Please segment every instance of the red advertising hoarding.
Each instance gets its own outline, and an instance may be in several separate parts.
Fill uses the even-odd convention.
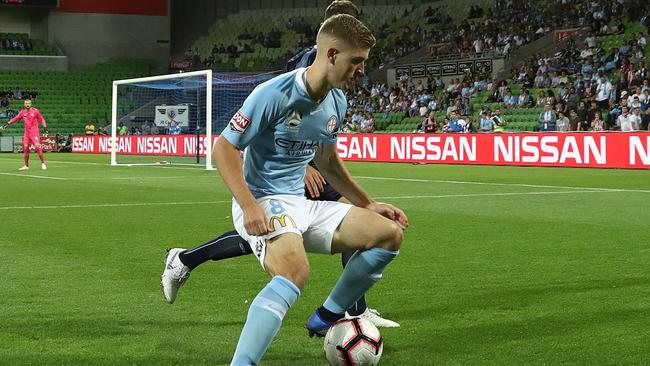
[[[55,11],[64,12],[91,13],[122,14],[135,15],[167,16],[168,12],[167,4],[167,0],[150,0],[144,1],[122,0],[60,0],[58,9]]]
[[[578,35],[584,30],[588,30],[588,28],[572,28],[568,29],[556,30],[554,33],[554,38],[555,42],[560,42]]]
[[[59,146],[58,145],[57,141],[56,136],[43,136],[40,138],[41,146],[42,150],[47,152],[54,151],[58,151]],[[30,152],[35,152],[36,148],[34,144],[30,144],[29,147]]]
[[[340,155],[344,160],[357,161],[463,164],[536,166],[650,169],[650,133],[644,132],[635,133],[537,133],[499,134],[353,134],[339,135],[337,146]],[[119,154],[189,156],[196,156],[197,137],[193,135],[181,135],[177,136],[120,136],[116,144]],[[73,141],[73,152],[86,153],[110,153],[110,138],[106,136],[76,136]],[[199,149],[202,154],[205,150],[205,136],[200,136]]]
[[[42,151],[47,152],[55,152],[59,150],[59,146],[57,140],[55,136],[40,136],[40,143]],[[16,137],[14,140],[14,152],[23,152],[23,142],[22,137]],[[31,152],[36,152],[36,146],[33,144],[29,144],[27,149]]]
[[[148,135],[146,136],[118,136],[116,145],[118,154],[131,155],[178,156],[196,156],[197,152],[197,135]],[[73,136],[72,152],[81,153],[89,153],[110,154],[111,150],[111,140],[110,136]],[[198,145],[199,153],[204,155],[206,150],[206,137],[202,134],[198,139]]]

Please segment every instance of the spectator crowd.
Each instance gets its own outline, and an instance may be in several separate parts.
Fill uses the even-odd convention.
[[[578,43],[570,41],[553,56],[538,54],[523,61],[520,66],[512,69],[512,83],[521,85],[521,95],[527,94],[531,99],[526,107],[534,106],[544,109],[539,118],[539,131],[551,131],[620,130],[627,131],[647,129],[650,118],[650,76],[647,72],[645,56],[646,38],[644,33],[631,32],[623,45],[606,51],[596,37],[606,30],[601,27],[593,27]],[[494,97],[509,108],[517,106],[517,98],[511,95],[511,89],[506,85],[501,85],[495,92]],[[538,90],[536,100],[530,94],[530,88]]]
[[[38,93],[35,89],[27,90],[23,90],[18,87],[14,87],[16,88],[0,89],[0,118],[12,118],[19,112],[11,108],[10,103],[13,100],[19,100],[30,99],[34,100],[38,98]]]
[[[347,92],[348,104],[348,115],[344,123],[343,132],[373,132],[376,128],[375,114],[380,113],[386,118],[391,113],[400,113],[407,117],[414,117],[421,118],[421,123],[415,132],[434,132],[438,131],[465,132],[473,130],[473,106],[470,98],[477,96],[479,92],[490,90],[494,81],[484,73],[473,75],[469,73],[462,78],[456,78],[445,84],[441,77],[429,77],[424,80],[416,80],[406,75],[401,75],[398,81],[392,87],[384,83],[376,83],[370,84],[367,79],[362,80],[359,84]],[[438,121],[435,116],[441,114],[445,116],[444,121]]]
[[[480,26],[465,19],[459,26],[440,33],[447,37],[440,40],[449,49],[461,55],[490,49],[505,55],[508,43],[520,46],[556,28],[565,27],[569,19],[586,30],[580,37],[567,41],[555,55],[537,54],[525,60],[511,70],[511,79],[497,82],[481,72],[454,79],[446,84],[439,78],[414,81],[406,75],[400,75],[397,84],[392,87],[382,84],[368,85],[367,81],[348,94],[351,112],[346,121],[347,130],[362,132],[367,125],[375,126],[369,113],[403,112],[406,117],[422,117],[419,132],[447,131],[452,132],[483,131],[501,131],[507,123],[501,113],[512,109],[529,108],[541,109],[537,120],[539,131],[589,131],[620,130],[627,131],[647,129],[650,119],[650,81],[645,62],[646,31],[632,32],[620,48],[604,49],[597,37],[625,34],[626,21],[639,19],[649,7],[640,1],[619,2],[597,1],[553,2],[540,11],[533,11],[530,1],[497,1],[494,9],[488,9],[485,21]],[[498,103],[498,108],[492,110],[486,106],[474,116],[471,99],[486,90],[490,91],[487,104]],[[431,23],[450,23],[449,18],[429,7],[423,15],[432,18]],[[472,7],[472,16],[480,17],[480,7]],[[496,19],[512,19],[512,23],[492,22]],[[443,121],[436,121],[436,114],[445,116]],[[427,31],[418,29],[415,34]]]
[[[12,38],[8,35],[4,34],[0,39],[0,50],[19,51],[31,51],[33,48],[32,42],[29,39],[25,40],[16,39]]]

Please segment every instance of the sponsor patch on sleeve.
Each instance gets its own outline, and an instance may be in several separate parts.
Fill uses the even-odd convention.
[[[232,132],[242,134],[247,129],[250,124],[250,120],[240,111],[237,111],[237,112],[231,119],[229,123],[230,129]]]

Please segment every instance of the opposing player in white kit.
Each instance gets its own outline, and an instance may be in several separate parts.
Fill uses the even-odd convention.
[[[375,41],[374,36],[361,22],[349,15],[337,15],[326,20],[320,29],[317,39],[317,56],[312,66],[284,74],[258,86],[246,100],[215,144],[214,160],[225,183],[233,194],[233,222],[238,233],[251,244],[254,253],[272,279],[253,301],[231,365],[255,365],[259,363],[278,330],[289,307],[295,302],[309,275],[309,265],[305,251],[329,254],[352,250],[360,250],[349,261],[337,283],[325,302],[308,320],[307,327],[311,334],[324,334],[335,321],[343,317],[349,307],[380,279],[385,268],[398,254],[408,220],[405,214],[395,206],[375,202],[352,179],[336,152],[336,136],[346,112],[347,102],[341,88],[349,87],[357,75],[363,74],[364,64]],[[307,164],[314,158],[323,176],[354,205],[323,201],[310,201],[304,198],[304,177]],[[246,148],[243,172],[239,160],[239,150]]]

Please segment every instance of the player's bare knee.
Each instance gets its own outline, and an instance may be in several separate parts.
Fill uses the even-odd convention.
[[[295,284],[298,288],[303,289],[309,277],[310,267],[308,261],[304,260],[293,260],[285,266],[285,270],[280,274]]]
[[[395,222],[391,222],[388,235],[388,239],[383,249],[395,251],[400,250],[403,239],[403,231],[401,227],[397,224]]]
[[[298,288],[303,289],[308,280],[310,271],[308,262],[301,265],[293,269],[292,273],[290,275],[291,277],[289,278]]]
[[[370,243],[369,248],[382,248],[388,250],[395,251],[400,249],[403,238],[403,230],[395,223],[391,221],[391,222],[384,227],[378,232],[377,236],[374,241]]]

